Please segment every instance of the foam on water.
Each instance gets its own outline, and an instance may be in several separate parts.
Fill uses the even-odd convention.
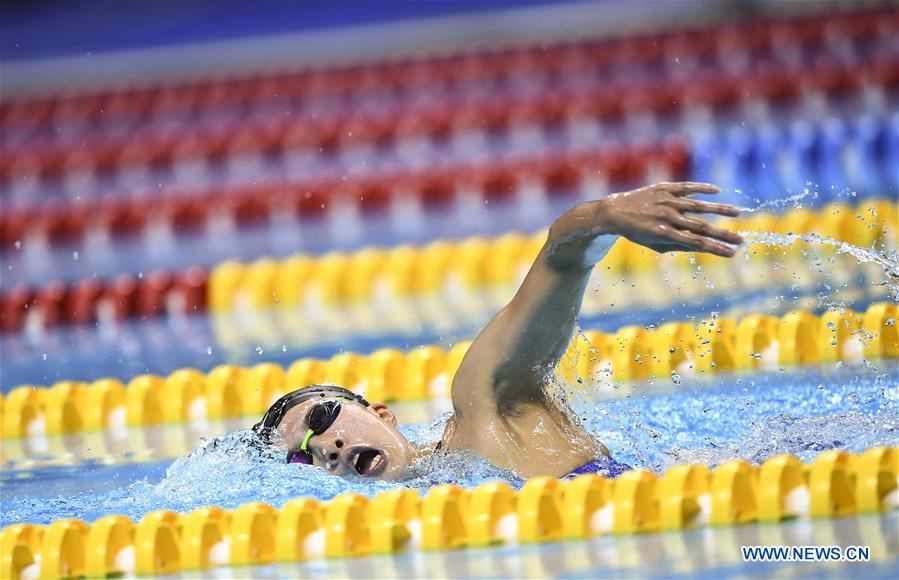
[[[161,481],[140,480],[123,487],[95,491],[50,499],[30,497],[15,499],[5,496],[6,483],[0,487],[3,509],[0,515],[0,525],[23,521],[44,523],[63,517],[74,517],[92,521],[108,513],[121,513],[137,519],[149,511],[164,509],[186,512],[207,505],[235,508],[248,501],[262,501],[278,506],[295,497],[312,497],[327,499],[350,491],[372,496],[389,489],[410,488],[425,494],[431,486],[447,483],[475,486],[485,481],[504,480],[517,487],[521,482],[511,473],[491,466],[469,453],[442,451],[415,464],[402,482],[337,478],[316,467],[284,463],[284,450],[279,448],[259,449],[250,430],[241,430],[208,440],[188,455],[175,460],[166,470]],[[402,430],[413,443],[428,443],[438,440],[448,416],[443,416],[428,424],[403,426]]]
[[[756,464],[781,453],[792,453],[804,461],[810,461],[822,450],[841,449],[859,452],[876,445],[895,444],[899,431],[899,367],[893,364],[886,370],[866,367],[808,370],[787,373],[776,371],[719,381],[725,383],[709,392],[697,387],[665,396],[631,398],[606,402],[598,406],[597,420],[591,426],[592,431],[612,449],[616,449],[620,460],[635,462],[659,471],[677,463],[699,463],[714,466],[731,459],[742,458]]]

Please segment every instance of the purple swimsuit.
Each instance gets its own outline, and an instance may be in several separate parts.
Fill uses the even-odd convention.
[[[610,457],[602,455],[596,459],[577,468],[561,479],[568,480],[587,473],[595,473],[607,478],[616,478],[623,473],[633,468],[628,465],[618,462]]]

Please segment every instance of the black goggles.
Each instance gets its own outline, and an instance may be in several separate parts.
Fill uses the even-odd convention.
[[[342,407],[340,401],[329,400],[315,404],[310,411],[308,417],[308,424],[307,431],[299,448],[288,453],[287,462],[291,463],[312,464],[313,460],[311,452],[308,447],[309,441],[313,435],[321,435],[333,424],[339,414]]]
[[[290,409],[306,401],[318,398],[325,399],[315,404],[310,410],[307,416],[307,430],[302,443],[298,449],[289,451],[287,457],[287,463],[295,463],[312,464],[312,456],[308,447],[309,439],[314,435],[321,435],[333,424],[341,410],[341,403],[333,399],[354,400],[365,406],[369,406],[368,402],[361,396],[340,387],[327,385],[322,387],[316,385],[297,390],[278,399],[266,413],[260,422],[252,428],[264,441],[269,439],[271,433],[276,429]]]

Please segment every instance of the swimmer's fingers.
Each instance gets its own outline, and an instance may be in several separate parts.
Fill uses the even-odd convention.
[[[687,196],[694,194],[715,194],[720,192],[719,188],[712,184],[700,182],[694,182],[687,181],[683,182],[663,182],[655,186],[667,192],[680,197]]]
[[[667,200],[668,205],[682,212],[697,213],[705,213],[731,217],[739,216],[741,210],[736,206],[692,199],[678,198]]]
[[[683,230],[672,230],[667,233],[666,238],[670,241],[684,246],[691,251],[700,251],[724,257],[731,257],[736,253],[734,249],[724,244],[691,232]]]
[[[739,234],[722,228],[717,227],[704,220],[683,215],[674,211],[674,215],[670,220],[671,223],[681,229],[706,237],[722,241],[729,244],[740,244],[744,241]]]

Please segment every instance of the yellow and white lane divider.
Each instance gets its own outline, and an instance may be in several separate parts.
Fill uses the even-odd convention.
[[[60,519],[46,526],[17,524],[0,531],[0,578],[50,578],[123,574],[154,575],[203,570],[221,566],[247,566],[328,558],[346,558],[417,551],[441,551],[488,546],[582,540],[606,534],[625,535],[753,523],[770,523],[799,518],[836,518],[860,514],[879,514],[896,509],[899,482],[899,448],[877,447],[858,455],[837,451],[824,452],[808,465],[789,455],[774,456],[757,467],[740,460],[727,461],[713,470],[701,465],[672,466],[660,477],[649,471],[629,471],[613,481],[591,473],[566,481],[543,477],[531,478],[518,492],[502,482],[485,483],[471,490],[448,484],[432,487],[423,498],[411,490],[391,490],[370,499],[355,493],[344,494],[324,503],[308,498],[293,499],[278,509],[261,502],[247,503],[232,511],[208,506],[183,515],[166,509],[149,513],[136,523],[122,515],[107,515],[90,524],[74,519]]]
[[[3,439],[28,439],[101,430],[120,431],[130,426],[150,426],[168,423],[191,424],[243,416],[259,417],[280,395],[310,384],[331,383],[355,390],[371,400],[394,401],[427,400],[448,395],[455,374],[471,342],[464,341],[447,350],[429,345],[403,352],[395,349],[380,349],[371,354],[339,353],[328,360],[300,359],[286,369],[271,362],[244,368],[228,364],[205,373],[189,368],[177,370],[166,377],[151,374],[134,377],[126,385],[111,377],[90,383],[63,381],[47,387],[25,385],[15,388],[0,400]],[[568,382],[582,376],[591,385],[678,375],[684,377],[728,371],[772,370],[782,366],[841,361],[849,363],[899,357],[899,305],[885,301],[871,305],[863,314],[844,309],[828,311],[820,316],[799,309],[778,317],[758,313],[738,319],[715,317],[694,322],[670,322],[653,329],[629,325],[612,334],[590,331],[576,335],[555,372]]]

